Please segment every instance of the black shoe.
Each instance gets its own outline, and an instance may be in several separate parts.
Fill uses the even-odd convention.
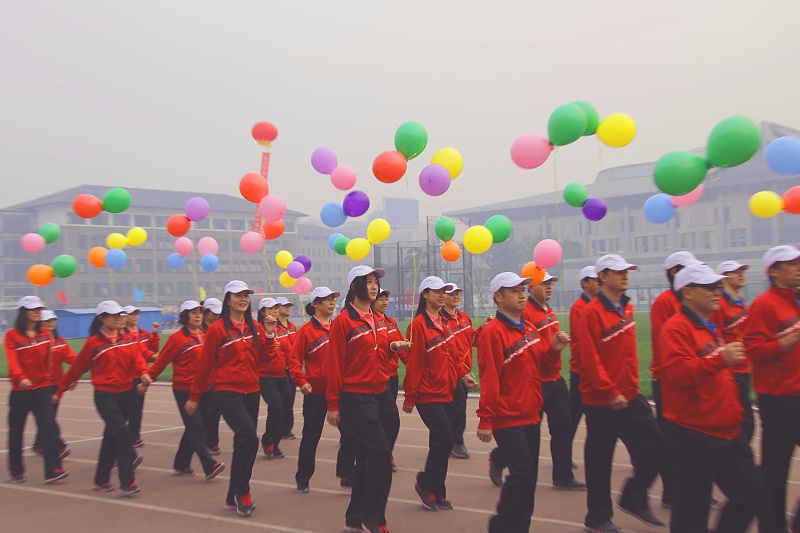
[[[601,524],[596,526],[592,526],[584,525],[584,531],[588,533],[621,533],[622,529],[617,526],[609,520]]]
[[[421,502],[424,509],[432,511],[435,511],[439,509],[437,505],[435,494],[424,492],[417,482],[413,486],[413,490],[419,498]]]
[[[280,446],[275,445],[273,451],[273,458],[279,459],[281,458],[285,458],[285,455],[279,447]]]
[[[292,440],[296,439],[296,435],[293,432],[289,431],[289,432],[285,434],[281,437],[283,441],[284,440]]]
[[[587,484],[574,479],[564,482],[553,482],[552,488],[556,490],[569,491],[587,491]]]
[[[393,458],[391,462],[392,472],[394,473],[398,471],[398,469],[395,463],[394,459]]]
[[[135,470],[143,461],[143,456],[141,455],[137,455],[134,459],[132,463],[132,469]]]
[[[186,469],[173,468],[173,475],[177,476],[188,477],[192,477],[196,474],[195,470],[190,467],[184,468]]]
[[[389,533],[388,527],[385,525],[379,525],[381,526],[371,524],[364,522],[366,523],[362,523],[362,531],[365,533]]]
[[[448,500],[443,498],[441,499],[437,498],[436,501],[436,505],[439,510],[452,510],[453,508],[453,504]]]
[[[71,451],[70,447],[66,445],[63,446],[63,447],[59,449],[58,457],[59,461],[64,459],[68,456],[70,455]]]
[[[98,492],[103,492],[105,493],[113,491],[114,489],[113,485],[110,483],[106,483],[101,485],[94,484],[91,486],[91,490]]]
[[[9,477],[8,482],[14,484],[19,484],[27,482],[27,478],[25,474],[20,474],[18,475],[13,475]]]
[[[310,488],[308,484],[305,484],[297,483],[296,488],[296,492],[302,494],[308,493],[310,492]]]
[[[50,473],[47,476],[44,481],[45,484],[50,484],[68,477],[69,473],[68,471],[60,469],[55,469]]]
[[[343,529],[344,533],[363,533],[364,531],[361,525],[359,525],[345,524],[344,528]]]
[[[455,444],[451,450],[451,454],[456,458],[462,459],[466,459],[470,458],[470,454],[464,444]]]
[[[225,464],[221,462],[216,462],[213,466],[211,471],[205,475],[205,481],[210,481],[216,477],[220,473],[225,470]]]
[[[619,508],[625,513],[639,520],[647,525],[659,527],[665,525],[665,522],[660,519],[649,506],[636,510],[631,509],[618,505]]]
[[[248,493],[241,495],[236,495],[235,498],[236,511],[240,516],[247,517],[251,516],[255,507],[252,501],[250,493]]]
[[[137,438],[132,445],[134,448],[138,448],[144,446],[144,442],[142,438]]]
[[[128,484],[120,486],[119,493],[122,495],[132,495],[140,492],[140,487],[133,482]]]
[[[209,447],[208,450],[209,454],[213,456],[218,455],[221,453],[220,447],[219,446],[215,446],[213,447]]]
[[[346,489],[352,489],[353,485],[351,480],[344,477],[340,479],[340,487]]]
[[[489,468],[488,472],[489,478],[494,485],[498,487],[502,486],[503,482],[503,468],[495,464],[492,460],[490,452],[488,458],[489,464]]]

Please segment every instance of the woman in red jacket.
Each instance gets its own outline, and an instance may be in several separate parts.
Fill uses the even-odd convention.
[[[180,307],[179,322],[183,327],[169,337],[160,354],[150,369],[150,376],[154,381],[171,362],[173,366],[172,383],[173,391],[185,429],[173,462],[173,474],[184,476],[194,476],[195,472],[191,467],[192,454],[197,454],[205,474],[205,480],[210,481],[225,469],[225,464],[213,460],[206,445],[205,422],[213,401],[211,387],[200,395],[199,406],[200,414],[188,415],[184,408],[196,373],[198,361],[202,351],[204,335],[202,331],[203,311],[198,302],[190,300],[182,303]]]
[[[279,446],[282,437],[281,429],[287,385],[285,380],[286,358],[277,334],[278,326],[278,311],[279,305],[274,298],[262,298],[259,303],[259,318],[262,324],[267,317],[271,320],[275,320],[275,339],[276,357],[268,359],[262,359],[259,363],[259,384],[261,396],[267,405],[268,409],[264,432],[261,438],[262,451],[266,459],[284,458],[285,456]]]
[[[160,337],[158,331],[161,324],[154,322],[152,326],[153,330],[152,334],[146,330],[138,327],[141,308],[134,306],[125,306],[123,309],[126,314],[126,321],[123,333],[132,336],[141,355],[147,364],[153,362],[160,347]],[[144,400],[144,395],[134,395],[134,405],[129,418],[129,428],[134,438],[134,447],[138,448],[144,445],[140,432],[141,428]],[[139,385],[140,381],[137,377],[133,382],[134,388]]]
[[[293,305],[286,297],[279,297],[274,300],[277,304],[276,313],[277,324],[275,332],[276,336],[276,345],[283,355],[284,361],[287,365],[284,374],[284,379],[280,386],[283,408],[281,419],[280,435],[282,439],[292,440],[297,437],[292,431],[294,423],[294,406],[297,389],[288,369],[288,364],[297,332],[297,328],[289,319]]]
[[[207,414],[208,415],[204,415],[204,427],[206,435],[206,442],[209,452],[212,456],[221,454],[221,450],[219,446],[219,426],[221,414],[217,405],[216,401],[212,401]],[[200,302],[203,307],[203,325],[202,323],[203,334],[214,323],[221,317],[222,307],[222,302],[216,298],[208,298]],[[213,383],[211,389],[213,393]]]

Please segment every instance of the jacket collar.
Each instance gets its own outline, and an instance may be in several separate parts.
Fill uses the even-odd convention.
[[[582,292],[581,295],[581,299],[588,303],[592,300],[591,299],[585,292]]]
[[[610,311],[617,311],[617,307],[605,294],[601,289],[597,297],[601,302],[606,309]],[[627,295],[623,293],[620,302],[620,306],[624,310],[627,305],[630,301],[630,299]]]
[[[523,318],[520,316],[521,322],[517,323],[512,320],[507,316],[498,310],[496,313],[496,319],[500,320],[504,324],[508,327],[510,327],[516,330],[520,330],[524,332],[524,326],[525,322]]]

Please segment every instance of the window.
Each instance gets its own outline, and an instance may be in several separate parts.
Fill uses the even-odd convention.
[[[109,225],[109,217],[107,213],[100,213],[100,214],[91,219],[90,222],[91,225]]]
[[[609,239],[609,249],[611,252],[616,253],[620,251],[622,246],[621,243],[621,238],[615,238],[613,239]]]
[[[228,223],[227,219],[221,219],[217,218],[212,220],[212,228],[215,230],[227,230],[228,228]]]
[[[692,233],[684,233],[681,238],[682,247],[689,249],[695,248],[696,244],[695,233],[691,232]]]
[[[730,247],[742,247],[747,245],[747,228],[736,228],[730,230]]]
[[[80,249],[85,249],[89,247],[87,245],[88,241],[88,235],[82,233],[78,235],[78,245]]]
[[[23,233],[29,231],[30,226],[28,217],[24,215],[6,215],[2,218],[3,224],[3,230],[6,232],[14,232]]]
[[[593,240],[592,245],[593,255],[601,255],[605,253],[606,249],[606,244],[605,240]]]
[[[635,252],[643,253],[645,252],[649,252],[649,236],[641,236],[639,237],[635,237],[634,242],[634,248]]]
[[[84,219],[78,216],[73,212],[71,212],[71,211],[67,213],[67,223],[70,225],[85,225],[86,221],[86,219]]]
[[[653,235],[653,247],[652,251],[659,251],[664,250],[667,246],[667,235],[665,234]]]
[[[200,221],[194,222],[195,227],[198,229],[209,229],[210,227],[210,223],[208,218],[206,218]]]
[[[630,216],[628,222],[628,226],[627,231],[631,232],[634,231],[635,231],[635,220],[633,216]]]
[[[89,296],[89,284],[87,283],[81,283],[80,286],[80,291],[79,293],[81,298],[88,298]]]
[[[771,244],[773,240],[772,223],[771,219],[757,218],[751,222],[753,245],[767,245]]]
[[[291,221],[288,221],[284,220],[285,225],[285,229],[284,231],[292,233],[291,232],[296,232],[295,222]]]
[[[142,227],[152,227],[152,215],[134,215],[134,222],[135,226]]]
[[[711,238],[712,232],[709,231],[699,232],[699,246],[707,250],[711,250]]]
[[[156,216],[155,219],[155,226],[161,228],[167,227],[166,226],[167,222],[169,218],[170,217],[164,216]]]
[[[244,220],[240,219],[231,219],[231,230],[236,230],[241,231],[245,230],[246,226],[246,224]]]
[[[724,223],[730,223],[731,221],[731,211],[730,207],[725,207],[724,210]]]
[[[229,243],[232,242],[227,239],[218,239],[219,251],[220,252],[226,252],[230,251],[231,247],[230,249]]]
[[[120,213],[118,214],[113,214],[112,217],[113,225],[120,226],[130,226],[130,214]]]

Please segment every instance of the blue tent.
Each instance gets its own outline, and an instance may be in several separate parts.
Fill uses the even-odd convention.
[[[72,309],[56,310],[55,312],[58,319],[57,326],[59,334],[65,338],[84,338],[88,336],[88,331],[95,315],[95,308],[80,308],[78,309]],[[143,307],[140,313],[139,325],[144,329],[150,330],[153,322],[162,322],[162,309],[154,307]]]

